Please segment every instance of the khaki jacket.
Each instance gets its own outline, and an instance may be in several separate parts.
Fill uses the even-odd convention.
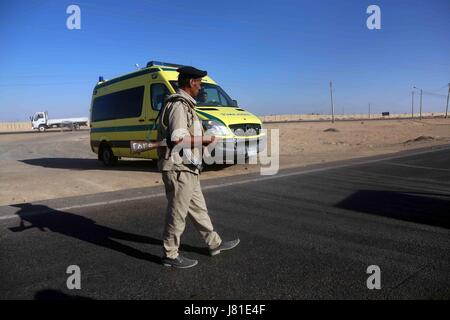
[[[203,129],[202,124],[194,109],[196,105],[196,100],[180,88],[176,94],[171,95],[166,99],[165,104],[158,118],[158,141],[165,140],[177,141],[187,135],[196,136],[203,135]],[[158,154],[159,158],[158,163],[159,170],[164,171],[188,171],[198,175],[199,171],[196,166],[190,163],[192,158],[189,154],[189,150],[186,152],[172,152],[170,158],[165,160],[165,150],[158,148]],[[201,162],[201,149],[191,149],[196,160]]]

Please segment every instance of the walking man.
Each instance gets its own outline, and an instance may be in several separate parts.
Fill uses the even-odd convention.
[[[182,67],[177,70],[179,72],[177,93],[168,97],[158,119],[158,140],[166,139],[169,151],[162,149],[158,149],[159,160],[158,166],[161,171],[168,202],[163,237],[163,247],[164,255],[162,261],[164,266],[180,268],[189,268],[196,265],[198,261],[184,257],[178,253],[180,238],[185,229],[186,217],[189,216],[206,243],[211,256],[218,254],[222,251],[229,250],[239,245],[239,239],[228,241],[223,241],[213,227],[201,189],[199,175],[202,168],[202,148],[216,141],[216,136],[204,135],[201,123],[194,109],[196,105],[195,98],[201,89],[201,80],[208,73],[192,67]]]

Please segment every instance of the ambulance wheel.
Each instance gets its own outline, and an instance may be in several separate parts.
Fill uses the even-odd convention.
[[[114,155],[112,149],[106,144],[102,146],[100,150],[100,159],[106,167],[107,166],[112,166],[116,164],[118,160],[118,157]]]

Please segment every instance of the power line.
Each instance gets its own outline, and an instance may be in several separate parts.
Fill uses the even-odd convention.
[[[447,85],[445,85],[440,88],[436,90],[431,90],[435,93],[436,93],[442,90],[442,89],[447,88]]]
[[[432,96],[443,97],[447,97],[447,95],[443,94],[439,94],[426,91],[423,91],[424,94]]]
[[[27,87],[32,86],[30,87],[49,86],[70,85],[84,84],[89,85],[91,85],[85,81],[78,81],[76,82],[65,82],[45,83],[36,83],[8,84],[0,84],[0,87]]]

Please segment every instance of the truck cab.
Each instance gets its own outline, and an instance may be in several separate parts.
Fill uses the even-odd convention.
[[[32,128],[35,129],[37,129],[42,132],[46,130],[47,126],[47,122],[48,116],[47,112],[36,112],[30,119],[32,124]]]

